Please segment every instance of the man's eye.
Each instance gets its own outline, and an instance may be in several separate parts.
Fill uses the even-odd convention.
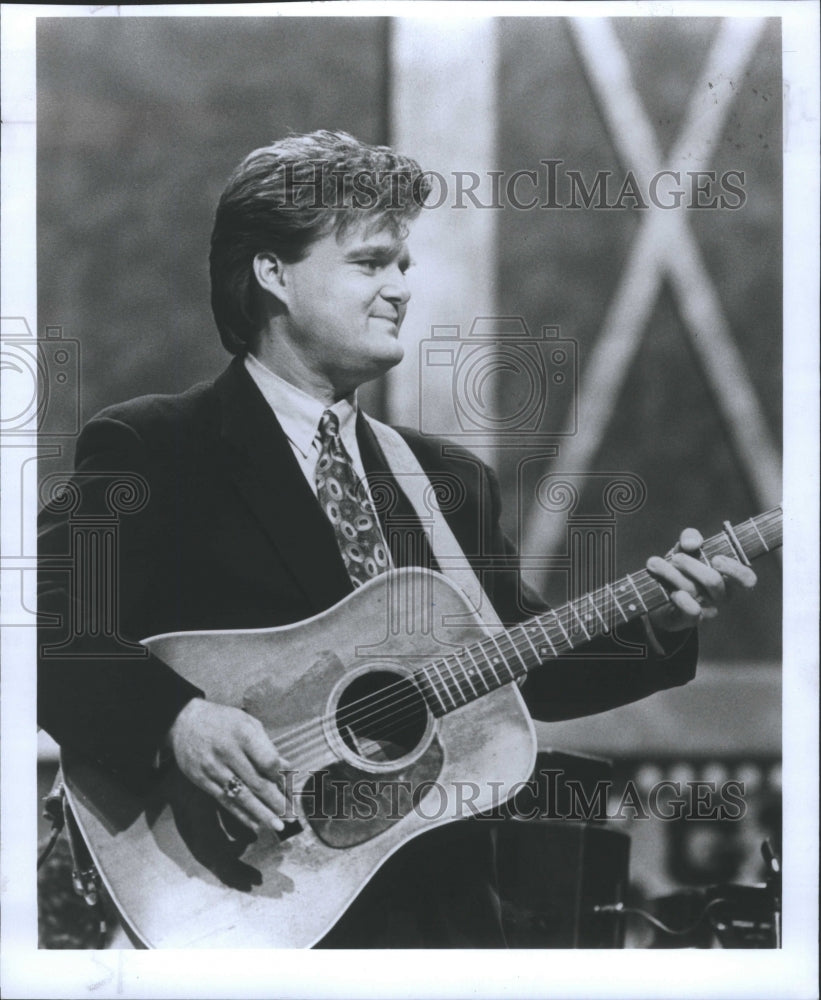
[[[371,273],[375,273],[381,265],[379,260],[373,259],[363,259],[358,262],[359,266]]]

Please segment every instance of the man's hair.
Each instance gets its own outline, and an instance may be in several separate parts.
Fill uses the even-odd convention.
[[[409,223],[418,215],[432,186],[416,161],[385,146],[368,146],[347,133],[323,130],[303,135],[294,134],[249,154],[231,176],[218,204],[211,241],[210,265],[212,309],[223,345],[233,354],[245,353],[261,327],[260,292],[252,269],[255,255],[269,251],[289,263],[304,259],[314,241],[334,230],[339,238],[351,224],[367,220],[402,237]]]

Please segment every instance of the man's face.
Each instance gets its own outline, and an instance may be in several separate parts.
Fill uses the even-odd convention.
[[[403,359],[404,350],[398,338],[409,296],[406,279],[410,258],[406,245],[386,228],[372,230],[365,224],[350,227],[340,238],[333,231],[318,239],[302,261],[285,265],[284,275],[290,346],[308,370],[343,394],[383,373]]]

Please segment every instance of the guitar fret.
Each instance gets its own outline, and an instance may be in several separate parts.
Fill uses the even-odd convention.
[[[461,664],[462,670],[475,695],[478,697],[479,693],[472,680],[471,674],[474,670],[481,672],[479,667],[471,651],[470,647],[465,647],[465,651],[470,659],[473,666],[468,670],[463,663]]]
[[[507,637],[526,672],[528,671],[528,666],[521,653],[511,632],[507,632]],[[508,663],[506,657],[503,661],[503,664],[511,675],[511,680],[516,676]]]
[[[625,615],[623,610],[610,585],[606,583],[605,587],[606,586],[610,593],[616,607],[623,617],[625,622],[626,622],[630,619]]]
[[[759,530],[754,518],[751,518],[749,522],[761,541],[762,545],[763,545],[766,553],[771,551],[765,540],[763,536]]]
[[[626,578],[629,582],[646,612],[648,609],[646,604],[638,588],[632,578],[630,573],[626,574]],[[634,605],[628,605],[628,609],[632,611],[636,610]]]
[[[591,638],[590,634],[587,631],[581,618],[576,609],[573,601],[569,601],[568,604],[576,618],[587,640]]]
[[[521,626],[520,630],[533,651],[538,660],[541,657],[536,647],[527,633],[527,630],[529,623],[524,624],[526,625]],[[530,627],[534,627],[531,624]]]
[[[489,658],[489,664],[492,672],[496,680],[497,684],[501,685],[502,682],[495,668],[495,662],[504,663],[504,655],[494,635],[491,635],[490,637],[499,653],[499,658]]]
[[[652,587],[656,589],[662,595],[662,603],[671,601],[672,591],[667,589],[665,585],[658,581],[650,577],[649,582]],[[652,601],[652,594],[651,599]]]
[[[461,690],[459,682],[450,666],[447,657],[442,657],[442,661],[453,679],[457,692],[461,694],[464,699],[464,694]],[[446,685],[449,695],[455,707],[457,703],[452,694],[450,694],[451,685],[447,682]]]
[[[487,664],[491,668],[491,672],[493,671],[493,667],[491,658],[484,644],[485,640],[476,647],[482,650],[481,651]],[[486,676],[484,668],[479,668],[479,675],[484,685],[487,692],[493,689]]]
[[[435,682],[431,680],[428,671],[432,665],[425,664],[422,668],[429,685],[431,689],[439,701],[439,702],[444,713],[448,711],[447,707],[439,692]]]
[[[560,619],[556,611],[551,611],[566,641],[569,645],[572,650],[573,644],[568,633],[564,628]]]
[[[724,521],[723,526],[724,530],[737,556],[741,562],[748,566],[750,565],[749,560],[735,533],[733,527],[729,521]]]
[[[533,620],[539,627],[544,636],[547,641],[551,651],[552,651],[553,655],[557,655],[557,650],[552,641],[546,629],[542,623],[541,617],[538,617]]]
[[[458,703],[454,697],[446,676],[439,667],[436,666],[436,661],[433,661],[433,667],[441,682],[441,686],[454,708],[458,707]],[[444,657],[441,662],[445,662]]]
[[[600,620],[605,634],[609,631],[609,626],[599,610],[596,604],[593,594],[588,594],[588,601],[592,606],[594,611]]]

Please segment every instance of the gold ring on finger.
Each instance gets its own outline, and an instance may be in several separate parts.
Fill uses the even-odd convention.
[[[231,776],[225,785],[223,790],[226,797],[230,799],[236,798],[244,788],[243,782],[235,776]]]

